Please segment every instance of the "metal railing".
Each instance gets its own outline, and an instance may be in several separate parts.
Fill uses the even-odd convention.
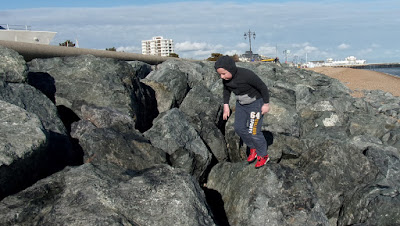
[[[25,25],[16,25],[4,24],[0,24],[0,30],[31,30],[31,26]]]

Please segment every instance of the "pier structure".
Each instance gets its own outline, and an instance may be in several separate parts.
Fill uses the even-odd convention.
[[[383,68],[387,68],[400,67],[400,63],[368,63],[370,64],[353,65],[346,65],[334,66],[337,67],[345,67],[357,69],[366,69]]]

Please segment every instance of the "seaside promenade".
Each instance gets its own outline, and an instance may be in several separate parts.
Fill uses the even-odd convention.
[[[349,88],[355,92],[351,96],[358,97],[363,96],[362,90],[382,90],[386,92],[390,92],[392,95],[400,97],[400,77],[394,76],[379,72],[367,70],[350,68],[344,67],[318,67],[316,68],[308,68],[305,70],[311,70],[328,76],[337,79]]]

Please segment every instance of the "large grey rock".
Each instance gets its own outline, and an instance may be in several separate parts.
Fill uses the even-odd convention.
[[[179,109],[185,114],[190,122],[199,133],[202,138],[211,151],[214,155],[218,161],[224,161],[228,159],[226,144],[222,133],[217,126],[221,124],[221,113],[222,105],[220,101],[216,99],[213,95],[205,86],[201,85],[197,85],[189,91],[182,103]]]
[[[14,104],[20,107],[25,109],[30,112],[35,114],[39,117],[43,124],[46,129],[55,133],[62,134],[66,135],[66,129],[63,123],[60,118],[56,107],[53,102],[42,93],[33,87],[27,84],[19,83],[21,84],[5,83],[0,84],[0,99],[7,102]]]
[[[338,225],[349,225],[362,222],[369,225],[395,225],[400,224],[400,152],[398,149],[388,146],[383,145],[379,139],[369,136],[357,136],[352,139],[351,144],[355,146],[358,150],[363,152],[370,162],[378,168],[379,172],[376,180],[364,187],[360,187],[350,199],[346,200],[341,211]]]
[[[154,164],[166,163],[166,154],[161,150],[152,146],[148,140],[138,131],[133,128],[133,120],[128,116],[107,108],[91,107],[83,105],[81,111],[86,120],[81,120],[72,124],[71,136],[78,140],[84,154],[84,162],[90,162],[95,165],[112,163],[128,169],[139,170],[152,167]]]
[[[67,130],[60,118],[57,108],[51,100],[38,90],[28,84],[20,83],[4,83],[0,85],[0,100],[2,100],[13,104],[25,109],[25,110],[38,116],[44,128],[47,132],[49,145],[48,144],[49,153],[49,158],[52,159],[51,164],[48,165],[49,173],[62,169],[66,164],[72,164],[78,160],[78,154],[73,150]]]
[[[133,115],[131,93],[129,85],[132,83],[130,76],[133,70],[128,63],[124,64],[113,59],[99,58],[89,55],[82,56],[61,58],[39,59],[34,59],[29,64],[30,72],[34,72],[47,73],[55,79],[56,93],[56,105],[62,105],[72,110],[81,117],[80,108],[83,104],[91,104],[99,106],[105,106],[114,108],[126,114]]]
[[[142,87],[138,77],[136,77],[132,66],[125,62],[113,59],[95,57],[90,55],[82,55],[84,56],[44,59],[34,59],[29,63],[30,71],[30,77],[41,76],[44,72],[54,78],[56,90],[55,97],[57,106],[63,106],[73,111],[77,116],[81,117],[80,109],[82,105],[93,105],[113,108],[136,119],[136,127],[141,130],[151,127],[151,122],[156,115],[155,108],[152,104],[153,98],[146,87]]]
[[[0,225],[160,225],[215,225],[205,199],[204,194],[195,180],[189,175],[166,165],[160,165],[144,171],[133,171],[111,165],[94,166],[90,163],[74,168],[69,168],[40,181],[31,187],[18,194],[8,197],[0,202]]]
[[[214,69],[214,62],[204,61],[197,61],[177,60],[168,60],[157,66],[158,71],[166,68],[173,69],[183,72],[187,77],[188,84],[190,88],[194,87],[201,84],[209,89],[216,81],[221,79]]]
[[[27,78],[28,70],[26,63],[23,57],[13,50],[2,46],[0,46],[0,81],[16,83],[20,83],[25,82]]]
[[[295,107],[287,104],[272,97],[270,101],[270,111],[266,114],[264,116],[262,130],[271,132],[289,135],[295,137],[300,137],[300,118],[297,112]]]
[[[337,218],[341,208],[345,199],[352,196],[357,188],[361,188],[374,181],[378,172],[377,167],[371,164],[368,160],[359,150],[350,145],[349,141],[343,138],[333,139],[333,135],[329,136],[329,131],[321,131],[315,132],[326,137],[322,139],[315,134],[311,135],[304,140],[307,150],[301,154],[299,168],[309,179],[315,189],[318,198],[326,214],[330,218]],[[339,137],[341,135],[335,135]]]
[[[173,166],[185,169],[185,171],[193,175],[199,179],[203,174],[211,161],[211,154],[195,129],[190,124],[183,112],[176,108],[170,110],[159,115],[154,121],[153,127],[144,133],[144,136],[150,141],[153,146],[161,149],[170,155],[170,160]]]
[[[359,114],[355,115],[351,115],[349,126],[349,131],[350,135],[354,136],[363,135],[370,135],[382,139],[385,134],[398,127],[396,124],[396,120],[383,115],[378,115],[374,117],[370,114]],[[381,126],[375,126],[379,124]]]
[[[145,78],[152,70],[152,69],[151,65],[144,62],[138,61],[129,61],[128,63],[131,65],[136,73],[135,72],[137,78],[141,79]]]
[[[186,95],[189,90],[187,75],[183,72],[179,70],[172,68],[168,68],[164,67],[151,72],[145,79],[141,80],[144,83],[154,89],[157,102],[158,106],[158,110],[160,113],[168,110],[175,107],[179,107]]]
[[[0,100],[0,186],[0,199],[23,188],[32,183],[40,177],[43,172],[42,168],[48,163],[46,157],[48,142],[48,135],[43,127],[41,122],[37,116],[17,106]]]
[[[246,148],[247,148],[241,139],[237,134],[234,129],[234,124],[235,112],[232,112],[225,125],[225,133],[224,135],[225,141],[227,145],[227,153],[230,161],[233,162],[239,162],[244,160],[247,159],[247,153]]]
[[[82,105],[81,109],[82,115],[82,119],[91,122],[95,127],[100,128],[112,128],[120,132],[125,132],[136,131],[135,127],[135,123],[132,117],[116,110],[108,107],[100,107],[94,106]]]
[[[286,167],[276,164],[269,164],[265,168],[255,169],[253,165],[244,162],[240,163],[220,163],[213,167],[208,177],[207,189],[214,190],[221,195],[226,215],[230,225],[328,225],[328,218],[324,215],[324,210],[321,206],[312,187],[302,174],[301,172],[296,169]]]

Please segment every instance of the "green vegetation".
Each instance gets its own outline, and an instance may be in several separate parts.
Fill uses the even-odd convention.
[[[59,46],[74,47],[75,47],[75,43],[71,42],[73,41],[67,40],[65,42],[61,43],[59,43]]]
[[[106,51],[116,51],[116,48],[114,47],[110,48],[106,48]]]
[[[211,57],[207,58],[207,61],[217,61],[219,57],[223,56],[223,54],[219,53],[213,53],[212,52]],[[239,62],[239,57],[236,53],[235,55],[231,56],[234,60],[235,62]]]
[[[223,56],[223,54],[217,53],[211,53],[211,57],[207,58],[207,61],[217,61],[219,57]]]
[[[172,57],[179,58],[179,55],[175,53],[171,53],[170,52],[169,57]]]

